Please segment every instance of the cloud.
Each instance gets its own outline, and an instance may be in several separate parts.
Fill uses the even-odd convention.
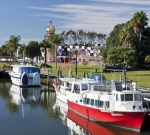
[[[150,13],[150,9],[149,9],[148,5],[150,5],[150,1],[146,0],[143,1],[137,0],[132,1],[128,0],[125,1],[121,0],[104,0],[106,1],[98,0],[89,0],[91,1],[86,1],[86,4],[68,4],[52,5],[48,7],[38,7],[34,6],[28,7],[28,8],[36,10],[42,10],[46,12],[47,13],[41,14],[36,14],[32,16],[39,17],[50,17],[55,20],[55,24],[58,29],[59,27],[59,30],[55,29],[58,31],[63,30],[67,30],[71,29],[75,30],[82,29],[88,31],[93,31],[105,34],[108,34],[113,30],[114,26],[120,23],[125,23],[132,18],[133,14],[138,11],[142,11],[140,10],[146,11],[146,13]],[[59,22],[59,21],[61,20],[61,26]]]

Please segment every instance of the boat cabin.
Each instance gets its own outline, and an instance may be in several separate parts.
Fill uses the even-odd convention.
[[[122,111],[138,110],[143,107],[143,104],[141,92],[134,89],[130,90],[125,90],[119,82],[115,83],[107,83],[109,84],[104,83],[99,85],[98,83],[93,84],[95,83],[90,84],[86,83],[79,83],[75,82],[73,83],[69,83],[69,87],[68,87],[72,92],[68,94],[68,99],[70,100],[74,100],[74,102],[87,106],[102,109],[104,109],[108,111],[114,110],[112,111],[117,111],[121,110]],[[117,85],[118,84],[120,85]]]
[[[16,73],[23,73],[24,72],[29,73],[33,73],[38,72],[39,74],[40,71],[38,67],[30,66],[32,67],[27,66],[29,67],[24,66],[20,66],[16,65],[15,67],[14,65],[12,71]]]

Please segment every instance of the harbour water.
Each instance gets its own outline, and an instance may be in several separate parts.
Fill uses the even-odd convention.
[[[41,135],[69,135],[113,135],[150,135],[150,129],[144,130],[140,132],[135,132],[122,129],[101,123],[94,123],[74,113],[70,110],[68,110],[67,105],[57,99],[55,92],[51,90],[49,90],[45,87],[35,88],[21,88],[11,84],[11,80],[2,80],[1,78],[0,83],[0,135],[10,135],[14,134],[21,135],[34,135],[32,134]],[[145,126],[150,127],[150,124]]]

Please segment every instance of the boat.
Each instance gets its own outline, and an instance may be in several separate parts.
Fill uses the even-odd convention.
[[[54,105],[53,106],[53,111],[59,114],[59,117],[62,121],[63,125],[67,126],[68,127],[68,131],[69,135],[74,135],[74,134],[78,135],[82,134],[93,135],[112,135],[117,134],[126,135],[135,135],[139,134],[140,135],[140,133],[135,131],[127,130],[113,126],[109,126],[108,124],[102,123],[97,123],[87,119],[69,109],[68,110],[68,105],[57,98],[56,97],[56,101]]]
[[[138,87],[136,87],[136,83],[134,82],[127,84],[126,77],[124,77],[124,80],[113,80],[105,82],[101,82],[94,84],[87,84],[89,90],[83,91],[81,85],[83,83],[74,81],[74,83],[72,83],[71,92],[67,93],[67,97],[68,109],[69,109],[82,116],[86,118],[95,122],[102,122],[121,127],[128,129],[140,131],[144,122],[149,117],[150,113],[150,111],[149,106],[147,101],[143,101],[142,95],[140,91],[138,91]],[[80,87],[79,89],[75,89],[78,84]]]
[[[75,113],[69,109],[67,113],[67,127],[68,125],[70,135],[74,135],[74,134],[78,135],[82,134],[91,135],[140,135],[140,132],[133,131],[129,130],[127,130],[120,128],[107,125],[109,124],[99,123],[99,124],[89,120],[76,113]]]
[[[66,103],[67,103],[67,96],[69,92],[70,94],[73,84],[74,86],[75,81],[77,84],[77,81],[80,86],[77,87],[81,87],[81,90],[84,91],[88,90],[88,84],[97,84],[99,82],[103,82],[101,81],[105,82],[107,81],[103,74],[99,73],[99,74],[97,73],[95,74],[90,75],[92,76],[86,77],[86,76],[83,78],[78,78],[72,77],[74,78],[68,77],[62,77],[57,80],[55,78],[54,81],[53,85],[56,92],[57,98],[62,101]]]
[[[12,65],[12,69],[9,73],[9,74],[11,78],[12,83],[18,86],[29,87],[34,86],[35,88],[35,86],[39,87],[40,85],[40,71],[38,67],[30,65]]]

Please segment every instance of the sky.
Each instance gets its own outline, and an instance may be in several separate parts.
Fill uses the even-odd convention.
[[[149,20],[150,16],[150,0],[1,0],[0,7],[0,46],[4,44],[8,41],[11,35],[17,36],[21,36],[20,44],[24,44],[26,45],[31,41],[36,41],[41,42],[44,38],[45,33],[46,35],[46,28],[51,20],[56,30],[54,34],[59,34],[63,31],[73,30],[75,31],[77,30],[92,31],[99,33],[106,34],[108,38],[110,33],[113,29],[115,25],[125,23],[130,20],[133,16],[135,12],[143,11],[146,13]],[[150,26],[150,21],[149,24]]]

